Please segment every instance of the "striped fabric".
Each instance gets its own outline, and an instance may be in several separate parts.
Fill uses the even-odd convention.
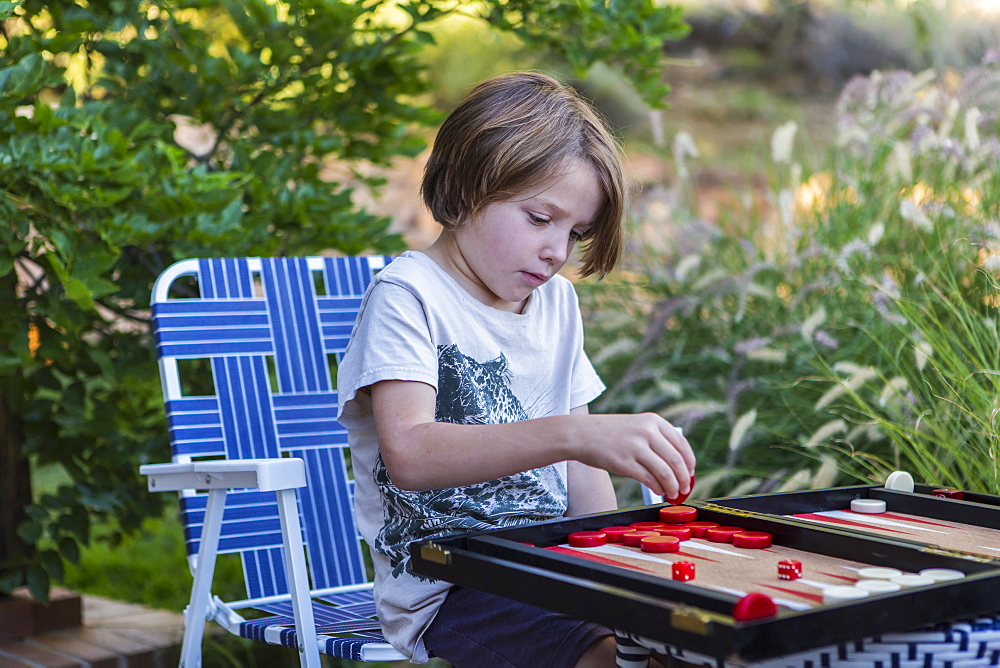
[[[641,648],[654,651],[682,665],[718,668],[946,668],[1000,666],[1000,616],[987,616],[957,622],[937,624],[921,630],[887,634],[758,662],[729,661],[715,658],[627,633],[615,632],[618,643],[618,666],[641,665]]]
[[[162,380],[173,460],[296,457],[305,460],[308,486],[299,491],[299,506],[313,588],[320,589],[367,582],[360,538],[353,517],[353,482],[350,475],[346,431],[335,419],[338,403],[335,387],[336,366],[344,352],[364,292],[373,274],[392,258],[375,256],[344,258],[249,258],[182,261],[166,271],[154,289],[153,327]],[[242,556],[248,599],[287,594],[281,535],[274,493],[233,490],[227,498],[218,553],[238,553]],[[327,645],[356,659],[359,645],[381,639],[370,591],[346,595],[347,605],[333,613],[342,602],[335,597],[315,605],[317,624],[329,630],[359,631],[361,637],[327,640]],[[181,511],[188,555],[196,555],[203,526],[207,495],[191,493],[181,497]],[[267,626],[291,624],[291,606],[262,607],[276,618],[242,623],[242,635],[263,639]],[[189,389],[211,387],[211,393]]]

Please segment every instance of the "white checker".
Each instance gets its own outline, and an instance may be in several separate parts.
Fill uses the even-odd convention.
[[[882,567],[868,567],[857,570],[858,576],[862,579],[876,579],[889,580],[903,575],[903,572],[897,569]]]
[[[863,499],[855,499],[851,501],[851,509],[853,512],[867,514],[878,514],[886,512],[886,501],[875,499]]]
[[[889,580],[873,579],[864,579],[855,583],[855,587],[868,591],[873,594],[879,594],[896,592],[901,590],[902,586]]]
[[[961,571],[955,569],[935,568],[931,568],[929,569],[920,570],[919,575],[933,579],[936,582],[941,582],[963,579],[966,575]]]
[[[904,574],[890,579],[890,581],[898,584],[905,588],[924,586],[930,585],[935,583],[934,578],[913,574]]]
[[[869,597],[871,593],[857,587],[849,586],[836,586],[824,589],[822,593],[824,604],[828,604],[861,599]]]
[[[912,493],[914,490],[914,482],[912,476],[908,473],[904,471],[895,471],[888,476],[885,484],[885,488],[890,490],[908,492]]]

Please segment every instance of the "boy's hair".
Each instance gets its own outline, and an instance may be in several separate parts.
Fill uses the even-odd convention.
[[[447,230],[456,230],[489,204],[504,201],[557,177],[574,157],[592,166],[604,192],[604,201],[583,244],[581,275],[606,275],[618,263],[622,246],[622,225],[627,197],[622,157],[617,143],[598,113],[572,89],[544,73],[522,72],[497,76],[477,85],[453,111],[439,129],[420,187],[423,200],[435,219]]]

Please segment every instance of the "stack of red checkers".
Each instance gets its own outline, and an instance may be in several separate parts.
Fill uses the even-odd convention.
[[[706,530],[706,537],[710,542],[731,543],[735,534],[745,531],[741,527],[729,526],[718,526]]]
[[[742,531],[732,535],[732,542],[735,547],[744,548],[769,548],[772,544],[772,535],[766,532],[758,531]]]
[[[641,550],[645,552],[657,553],[676,552],[679,550],[680,542],[679,538],[668,536],[656,535],[644,537],[640,541]]]
[[[608,543],[618,543],[622,542],[622,535],[636,530],[629,526],[610,526],[600,529],[600,531],[606,534]]]
[[[642,531],[634,530],[624,534],[622,534],[622,543],[625,545],[635,547],[639,547],[642,539],[649,537],[659,537],[658,533],[654,531]]]
[[[579,547],[583,548],[590,547],[595,547],[603,545],[607,542],[607,536],[604,532],[598,531],[579,531],[568,534],[568,542],[571,547]]]
[[[676,505],[660,508],[659,513],[659,518],[662,522],[670,524],[682,524],[697,520],[697,509],[693,507],[687,506]]]
[[[690,529],[692,537],[699,538],[704,538],[708,529],[720,526],[719,523],[704,521],[696,521],[694,522],[686,522],[683,526]]]

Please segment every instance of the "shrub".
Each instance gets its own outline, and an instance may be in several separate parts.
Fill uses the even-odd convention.
[[[679,132],[673,146],[680,182],[673,190],[651,189],[640,201],[625,270],[609,284],[583,284],[592,355],[610,387],[596,410],[655,410],[683,428],[700,456],[699,496],[828,485],[849,477],[880,481],[887,469],[908,467],[927,481],[996,489],[997,411],[997,257],[1000,252],[1000,177],[994,168],[1000,158],[1000,65],[992,54],[968,73],[877,73],[850,81],[839,98],[837,143],[818,169],[808,170],[792,160],[795,124],[778,127],[772,140],[768,197],[745,204],[735,197],[728,215],[713,223],[695,216],[694,189],[684,180],[697,150],[692,138]],[[914,362],[914,351],[934,350],[926,366]]]
[[[0,1],[0,184],[0,406],[0,592],[26,583],[34,595],[45,599],[50,579],[62,577],[64,559],[75,562],[95,523],[112,523],[111,541],[161,510],[161,497],[147,494],[137,472],[138,464],[167,458],[164,419],[148,333],[148,299],[153,278],[177,258],[399,251],[403,242],[387,230],[388,221],[354,206],[355,191],[378,187],[380,180],[363,176],[363,168],[422,150],[422,130],[439,117],[423,103],[428,79],[417,54],[434,39],[428,29],[436,19],[461,10],[521,38],[526,48],[562,52],[579,74],[600,58],[623,69],[650,103],[659,105],[666,90],[659,69],[662,42],[684,34],[679,11],[653,2],[596,3],[489,0],[472,6],[429,0],[396,3],[308,0],[280,3],[263,0],[122,0],[114,2]],[[62,467],[70,482],[31,502],[27,462]]]

